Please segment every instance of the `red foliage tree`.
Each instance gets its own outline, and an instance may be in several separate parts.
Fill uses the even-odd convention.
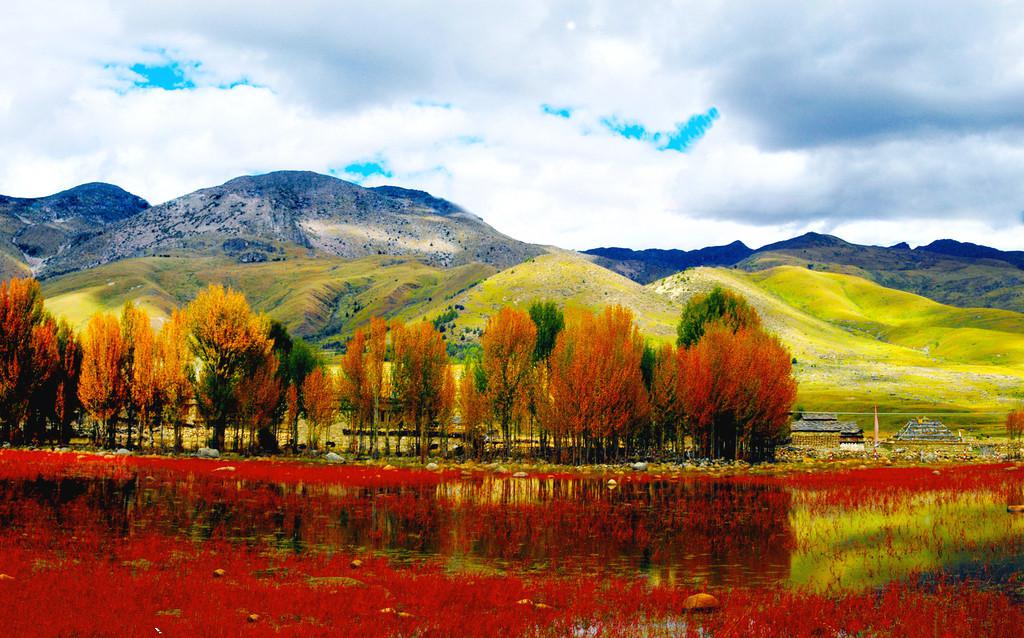
[[[43,299],[38,281],[29,279],[14,279],[0,283],[0,436],[13,442],[20,436],[29,412],[31,398],[52,376],[56,368],[56,325],[44,310]]]
[[[742,328],[734,332],[728,325],[711,325],[698,343],[680,353],[681,381],[679,389],[693,433],[696,445],[701,454],[716,457],[751,459],[761,458],[784,433],[789,414],[796,397],[797,386],[792,374],[790,354],[777,339],[758,328]]]
[[[569,317],[566,327],[559,335],[551,356],[551,376],[549,382],[550,408],[545,411],[548,429],[558,435],[572,437],[575,449],[605,440],[617,453],[619,440],[627,440],[648,415],[649,407],[640,364],[643,352],[642,338],[634,323],[631,311],[620,306],[604,308],[600,314],[578,313]]]
[[[1007,436],[1012,440],[1018,440],[1024,436],[1024,409],[1017,409],[1010,412],[1007,416],[1005,423]]]

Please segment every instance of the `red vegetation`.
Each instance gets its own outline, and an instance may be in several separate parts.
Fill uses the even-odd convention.
[[[872,506],[883,510],[917,494],[953,499],[965,493],[1016,495],[1020,483],[1010,465],[947,467],[937,475],[929,468],[895,468],[768,476],[658,478],[645,474],[621,475],[614,491],[597,479],[568,474],[524,480],[491,475],[257,461],[220,461],[5,451],[0,452],[0,575],[0,622],[4,635],[155,635],[293,635],[408,635],[443,636],[592,635],[697,635],[698,627],[714,636],[1015,636],[1024,622],[1021,605],[988,585],[915,578],[881,588],[817,594],[783,588],[795,539],[788,518],[795,497],[825,514]],[[682,612],[684,598],[705,587],[722,602],[719,611],[699,615]],[[978,556],[1021,555],[1022,538],[1000,548],[985,540],[962,540]],[[703,575],[704,586],[690,584],[693,575]]]

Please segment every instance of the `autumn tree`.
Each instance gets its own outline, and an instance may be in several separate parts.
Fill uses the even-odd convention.
[[[486,385],[482,370],[477,362],[470,360],[465,365],[459,383],[457,406],[461,421],[464,440],[474,456],[480,456],[483,450],[484,432],[484,425],[489,415],[489,403],[486,393]]]
[[[366,349],[367,337],[363,329],[357,329],[346,345],[346,350],[340,362],[341,377],[339,381],[341,401],[349,415],[350,427],[353,434],[352,443],[355,452],[362,454],[363,429],[372,418],[374,402],[371,394],[371,385],[368,378]]]
[[[78,391],[78,395],[84,407],[102,425],[106,438],[106,444],[110,447],[115,446],[115,420],[125,405],[127,393],[122,366],[124,351],[121,327],[116,317],[108,314],[97,314],[92,317],[87,325],[82,342],[82,360]]]
[[[271,351],[272,343],[268,337],[268,322],[265,317],[255,314],[242,294],[219,285],[212,285],[199,293],[187,308],[191,350],[200,363],[200,373],[197,380],[196,391],[201,415],[213,429],[213,446],[223,450],[228,422],[237,413],[237,388],[240,381],[254,370]]]
[[[421,460],[425,461],[428,448],[428,434],[430,425],[437,419],[443,407],[443,392],[448,364],[445,345],[441,335],[431,323],[423,321],[407,326],[393,320],[391,329],[393,348],[392,375],[395,394],[401,404],[407,422],[411,423],[418,433],[418,446]]]
[[[726,323],[710,325],[698,343],[682,352],[679,364],[682,368],[679,390],[698,450],[706,456],[756,460],[769,454],[774,443],[784,436],[789,414],[796,397],[797,386],[792,374],[790,354],[779,341],[759,328],[741,328],[735,332]]]
[[[28,415],[30,399],[53,374],[54,366],[56,326],[44,310],[42,294],[38,282],[30,279],[13,279],[0,283],[0,432],[6,440],[13,441],[19,435]]]
[[[1020,440],[1024,434],[1024,409],[1015,409],[1008,414],[1006,418],[1005,425],[1007,436],[1012,440]]]
[[[54,388],[54,399],[53,408],[58,441],[62,444],[68,444],[71,436],[71,425],[78,417],[82,408],[78,393],[83,354],[81,342],[71,327],[65,320],[61,320],[57,327],[57,348],[60,355]]]
[[[537,327],[527,312],[506,306],[488,320],[481,341],[483,352],[483,366],[487,377],[488,393],[494,416],[501,428],[504,440],[506,457],[512,453],[512,425],[525,411],[527,406],[525,388],[529,381],[537,339]]]
[[[122,361],[123,374],[127,387],[126,401],[127,429],[127,446],[132,447],[133,431],[137,425],[139,443],[142,443],[143,433],[147,427],[151,427],[157,412],[157,401],[160,395],[158,386],[159,378],[155,364],[155,336],[148,313],[128,300],[123,307],[121,317],[122,338],[124,349]]]
[[[585,447],[589,451],[592,443],[605,442],[617,454],[620,440],[627,442],[647,417],[649,408],[641,367],[643,342],[630,311],[620,306],[611,306],[596,314],[581,312],[573,316],[559,336],[551,356],[551,377],[548,383],[551,407],[546,416],[548,427],[560,437],[571,436],[575,452]]]
[[[276,440],[267,435],[271,432],[282,397],[282,381],[278,374],[279,360],[272,352],[268,352],[262,359],[256,362],[251,372],[238,382],[236,389],[236,400],[240,425],[236,430],[236,449],[242,446],[241,433],[245,436],[244,446],[251,450],[257,448],[259,438],[262,442],[262,448],[270,447],[272,451],[276,451]]]
[[[685,306],[677,326],[677,345],[688,348],[700,340],[709,325],[722,323],[734,332],[742,328],[755,328],[760,326],[760,320],[756,312],[743,297],[720,287],[715,287],[710,293],[698,295],[690,299]]]
[[[667,441],[681,445],[683,431],[681,426],[684,418],[682,402],[679,396],[680,382],[678,368],[678,350],[669,344],[663,344],[659,347],[649,349],[649,372],[646,379],[649,395],[651,431],[650,436],[650,443],[658,449],[664,449]]]
[[[285,395],[285,406],[286,422],[288,426],[292,443],[293,452],[297,451],[299,443],[298,420],[304,409],[302,393],[302,387],[307,375],[317,368],[323,365],[322,357],[311,345],[302,339],[296,338],[289,341],[289,346],[286,353],[282,353],[283,371],[283,381],[287,388]]]
[[[307,375],[303,383],[302,392],[305,403],[305,410],[307,425],[308,445],[311,450],[318,449],[321,439],[329,437],[329,429],[335,418],[338,407],[338,397],[335,382],[333,376],[323,368],[318,367]]]
[[[454,371],[451,365],[446,365],[443,373],[442,382],[435,419],[441,440],[441,454],[446,457],[448,453],[448,441],[449,431],[454,419],[457,406],[457,383]]]
[[[159,379],[158,385],[162,393],[160,404],[163,410],[162,422],[170,425],[173,433],[173,447],[177,452],[183,448],[182,431],[193,394],[193,383],[194,379],[193,358],[189,348],[188,319],[186,313],[176,308],[169,318],[162,326],[156,337],[155,350],[156,373]]]
[[[366,348],[365,378],[372,406],[372,429],[370,447],[375,456],[377,452],[379,432],[381,417],[381,402],[384,398],[385,388],[385,363],[387,351],[387,323],[382,317],[372,317]],[[389,439],[385,434],[385,453],[389,453],[390,444]]]

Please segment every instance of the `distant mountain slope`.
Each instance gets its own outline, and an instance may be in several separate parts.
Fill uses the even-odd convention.
[[[183,255],[228,256],[246,264],[281,259],[298,248],[316,254],[354,259],[375,255],[417,257],[429,265],[448,267],[477,262],[503,268],[542,252],[541,248],[509,238],[457,206],[423,192],[393,187],[369,189],[327,175],[298,171],[280,171],[262,175],[239,177],[219,186],[203,189],[151,208],[110,227],[107,231],[79,244],[46,261],[41,274],[52,276],[127,258],[165,254]]]
[[[118,261],[43,281],[43,289],[48,310],[68,319],[75,327],[82,327],[95,312],[118,312],[127,299],[144,306],[158,323],[164,320],[173,308],[189,302],[201,288],[211,283],[225,283],[243,292],[255,308],[286,324],[292,331],[327,348],[339,347],[356,327],[366,324],[372,316],[411,318],[445,306],[456,295],[496,272],[492,266],[476,263],[444,269],[426,265],[416,259],[373,256],[351,261],[337,257],[309,258],[298,256],[283,262],[245,264],[223,257],[146,257]]]
[[[912,249],[904,241],[888,247],[853,244],[832,235],[808,233],[798,237],[766,245],[753,251],[738,241],[723,247],[714,247],[691,251],[610,249],[602,248],[585,251],[596,256],[596,262],[641,283],[647,283],[687,268],[702,266],[734,266],[751,272],[783,265],[795,266],[815,270],[853,274],[876,282],[884,286],[923,295],[940,302],[962,307],[988,307],[1024,311],[1024,251],[1004,251],[980,245],[945,239]]]
[[[102,183],[87,183],[49,196],[34,198],[11,197],[0,195],[0,278],[28,275],[45,260],[54,256],[74,243],[98,234],[110,225],[127,219],[150,207],[146,201],[113,185]]]
[[[1013,254],[993,249],[980,250],[964,249],[961,254],[948,254],[958,251],[957,247],[972,246],[946,240],[911,250],[904,245],[890,247],[866,246],[849,243],[831,236],[810,234],[802,237],[761,248],[737,266],[749,271],[757,271],[781,265],[789,265],[809,269],[858,275],[887,287],[915,293],[943,303],[963,307],[987,307],[1024,311],[1024,271],[1012,263]]]
[[[994,309],[964,309],[941,304],[911,293],[890,289],[852,275],[817,272],[800,267],[782,266],[755,272],[716,268],[695,268],[649,284],[646,288],[681,303],[695,294],[720,286],[739,292],[755,306],[768,329],[777,334],[794,354],[800,405],[809,410],[870,412],[874,404],[885,410],[932,412],[950,410],[970,412],[1006,410],[1017,405],[1024,382],[1024,314]],[[995,431],[1002,425],[998,416],[958,417],[954,426]],[[882,428],[895,428],[900,418],[892,417]],[[858,419],[867,430],[870,418],[865,416]]]
[[[582,252],[596,256],[595,262],[612,270],[641,283],[648,283],[687,268],[699,266],[725,266],[737,263],[750,256],[754,251],[739,240],[726,245],[704,248],[690,251],[674,249],[649,249],[636,251],[624,248],[596,248]]]

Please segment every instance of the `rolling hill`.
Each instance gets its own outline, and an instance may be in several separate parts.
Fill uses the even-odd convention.
[[[808,410],[870,412],[875,404],[883,411],[932,413],[937,411],[1004,412],[1017,406],[1024,394],[1024,314],[994,309],[962,309],[938,303],[915,294],[883,287],[863,278],[845,274],[819,272],[792,266],[782,266],[755,272],[716,268],[697,268],[648,284],[650,290],[680,302],[717,285],[740,293],[756,307],[767,328],[778,335],[795,356],[794,370],[800,383],[798,405]],[[1001,425],[1001,414],[956,417],[956,425],[995,433]],[[883,428],[892,432],[906,417],[883,418]],[[857,418],[867,430],[871,417],[863,416]]]
[[[151,257],[122,260],[42,282],[47,308],[80,328],[95,312],[117,312],[127,299],[144,306],[159,323],[175,307],[189,302],[200,289],[211,283],[224,283],[244,292],[253,307],[286,324],[290,330],[328,349],[339,349],[355,328],[368,322],[371,316],[411,318],[447,304],[457,294],[495,272],[492,266],[476,263],[445,269],[427,265],[415,259],[375,256],[350,261],[336,257],[297,257],[285,261],[243,264],[226,257]]]

